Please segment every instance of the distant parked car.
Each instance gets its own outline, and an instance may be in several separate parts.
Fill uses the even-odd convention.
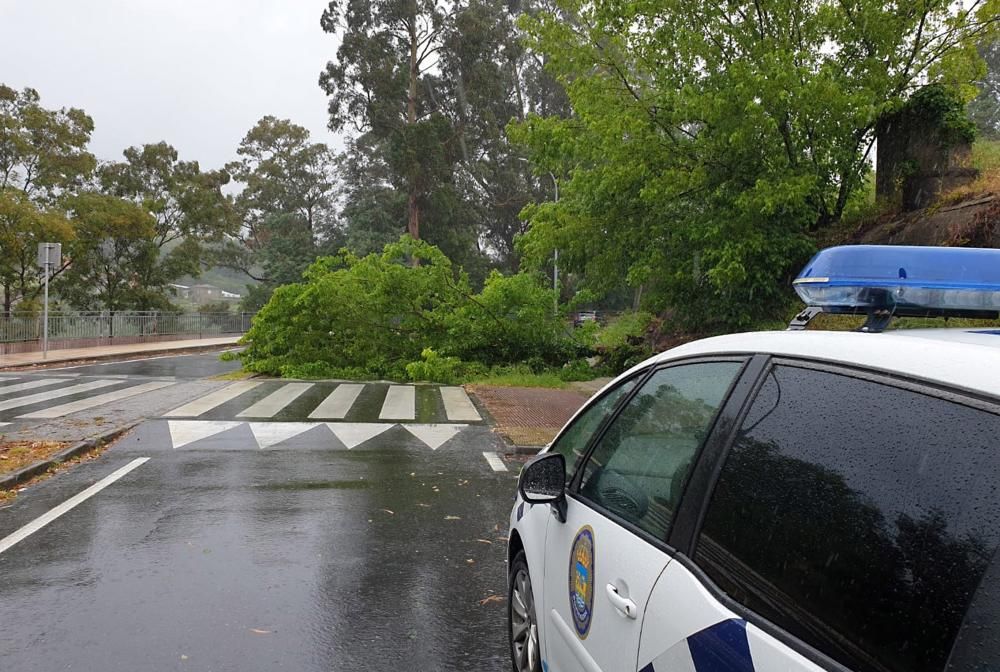
[[[597,311],[581,311],[574,314],[573,323],[576,328],[588,322],[597,322]]]

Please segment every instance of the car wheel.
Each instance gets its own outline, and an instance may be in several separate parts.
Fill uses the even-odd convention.
[[[508,631],[514,672],[541,672],[541,666],[536,613],[530,576],[524,552],[520,551],[515,557],[511,565],[508,596]]]

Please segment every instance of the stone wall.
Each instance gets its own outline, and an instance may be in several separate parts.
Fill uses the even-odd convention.
[[[882,119],[877,127],[876,194],[879,200],[898,206],[904,211],[918,210],[932,204],[940,194],[970,183],[976,179],[978,172],[970,166],[972,136],[964,132],[964,128],[955,129],[954,114],[965,114],[961,103],[949,101],[939,88],[926,87],[923,91],[930,91],[930,95],[915,94],[908,105],[901,110]]]

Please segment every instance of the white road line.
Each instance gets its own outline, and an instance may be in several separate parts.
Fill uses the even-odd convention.
[[[0,387],[0,396],[12,392],[17,392],[60,383],[71,382],[66,378],[59,379],[51,378],[49,379],[40,379],[12,385]]]
[[[0,554],[32,534],[43,528],[80,504],[123,477],[149,460],[148,456],[136,459],[74,496],[7,536],[0,540]]]
[[[464,422],[471,421],[480,421],[481,417],[466,393],[462,387],[441,387],[440,392],[445,408],[446,415],[448,420]]]
[[[496,452],[483,452],[482,454],[494,472],[504,472],[508,471],[507,467],[499,457]]]
[[[164,417],[173,416],[181,416],[192,417],[201,415],[213,409],[262,384],[260,381],[240,381],[220,389],[164,414]]]
[[[238,414],[237,417],[246,417],[265,418],[272,417],[312,387],[314,383],[288,383],[269,395]]]
[[[415,419],[415,388],[412,386],[389,386],[380,415],[380,419],[409,420]]]
[[[334,390],[308,415],[309,419],[344,419],[364,387],[364,384],[341,384]]]
[[[30,413],[17,417],[25,419],[36,419],[55,418],[134,396],[166,387],[173,386],[173,382],[150,382],[128,388],[114,391]]]
[[[121,384],[121,380],[98,380],[90,382],[74,385],[67,387],[26,396],[18,397],[0,402],[0,411],[44,402],[53,399],[80,393],[108,386]]]

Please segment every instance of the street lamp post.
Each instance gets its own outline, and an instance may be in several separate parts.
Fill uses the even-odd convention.
[[[559,295],[559,271],[558,266],[559,256],[559,252],[558,248],[554,248],[554,255],[553,283],[554,295],[554,305],[556,313],[558,313]],[[554,202],[559,203],[559,184],[557,179],[552,172],[549,173],[554,185]]]
[[[49,281],[52,268],[61,261],[61,243],[38,243],[38,265],[42,268],[44,276],[43,330],[43,359],[47,359],[48,343],[48,327]]]
[[[559,251],[557,247],[554,251],[553,286],[555,296],[554,301],[554,307],[556,312],[558,312],[559,296],[559,273],[558,269]],[[552,180],[554,188],[554,202],[559,203],[559,182],[553,172],[547,171]],[[529,159],[522,157],[518,157],[517,160],[530,164]]]

